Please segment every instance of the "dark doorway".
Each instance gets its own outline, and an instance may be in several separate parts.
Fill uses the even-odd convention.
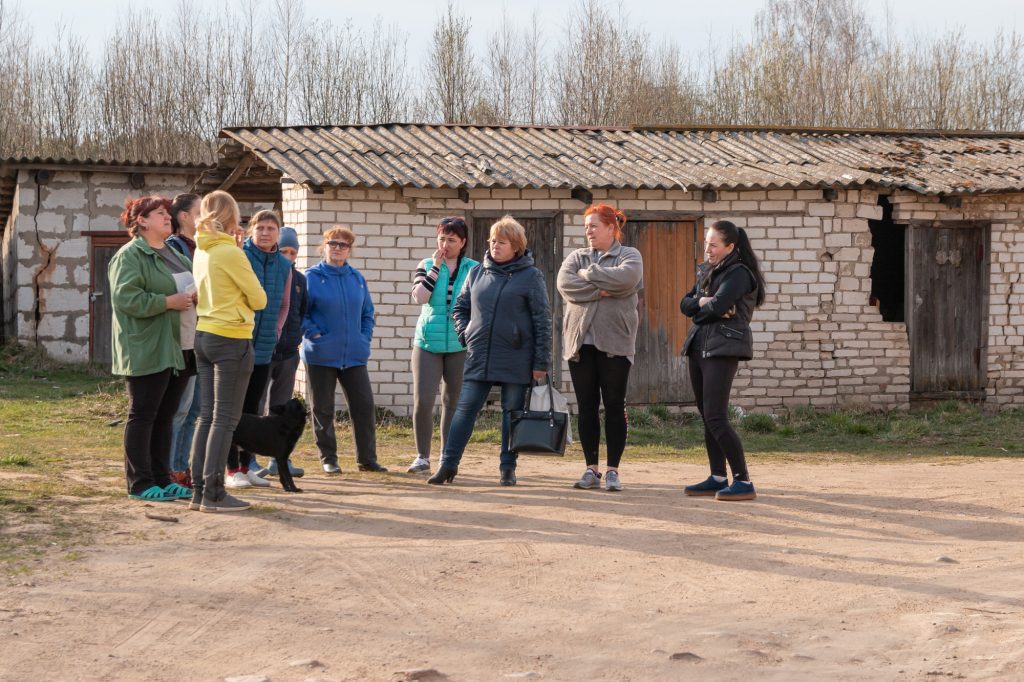
[[[111,231],[107,232],[89,232],[85,233],[90,239],[90,293],[89,297],[90,327],[90,361],[109,368],[112,360],[111,343],[112,321],[112,308],[110,287],[107,272],[108,264],[120,247],[129,241],[130,237],[126,231]]]
[[[870,305],[877,305],[884,321],[891,322],[905,322],[905,298],[906,225],[895,224],[892,219],[893,208],[887,196],[879,196],[878,203],[883,209],[883,218],[879,220],[868,220],[872,239],[871,244],[874,250],[870,272],[871,282]]]
[[[911,399],[916,402],[951,399],[984,400],[986,380],[986,349],[989,272],[989,225],[975,222],[912,222],[908,231],[907,270],[907,317],[911,354]]]

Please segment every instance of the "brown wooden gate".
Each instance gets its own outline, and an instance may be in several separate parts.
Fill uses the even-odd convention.
[[[911,222],[908,232],[907,263],[907,320],[911,354],[911,399],[917,401],[952,399],[984,400],[986,380],[986,351],[989,273],[989,225],[977,222]]]
[[[112,320],[112,306],[107,269],[110,261],[121,246],[129,241],[130,237],[126,231],[96,231],[84,233],[90,238],[90,293],[89,297],[90,327],[90,361],[109,368],[112,360],[111,342]]]
[[[523,226],[526,232],[528,249],[532,252],[536,266],[544,275],[552,312],[552,351],[553,381],[560,381],[562,337],[562,301],[556,290],[557,274],[562,262],[563,217],[561,212],[514,211],[510,214]],[[506,212],[476,211],[466,215],[469,232],[467,254],[472,258],[482,262],[486,251],[490,226]]]
[[[695,402],[684,359],[680,354],[691,323],[679,310],[680,301],[693,285],[702,239],[697,221],[631,221],[625,226],[624,243],[640,250],[644,261],[644,290],[640,292],[637,352],[630,376],[627,404],[687,404]]]

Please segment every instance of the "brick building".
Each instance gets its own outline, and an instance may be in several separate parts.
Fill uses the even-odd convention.
[[[242,201],[279,206],[304,243],[299,265],[313,265],[323,231],[338,222],[352,227],[360,238],[351,262],[367,276],[378,312],[370,369],[379,405],[404,415],[411,407],[410,339],[419,310],[408,297],[413,265],[433,251],[434,225],[443,215],[465,215],[471,225],[470,254],[479,258],[490,222],[507,212],[521,219],[550,287],[563,256],[584,243],[582,211],[590,201],[608,200],[629,214],[626,241],[644,252],[646,289],[641,299],[641,329],[629,400],[633,403],[687,404],[692,399],[679,353],[687,328],[677,303],[691,285],[705,225],[725,217],[746,228],[764,265],[768,287],[766,305],[754,315],[755,359],[741,367],[734,391],[735,403],[762,412],[804,405],[826,408],[854,402],[901,409],[916,401],[952,398],[981,400],[994,407],[1024,405],[1024,316],[1018,308],[1024,297],[1024,134],[961,132],[800,130],[751,128],[609,129],[390,124],[373,126],[225,129],[216,167],[205,171],[195,186],[203,192],[224,187]],[[560,301],[553,295],[554,327],[561,326]],[[568,370],[558,362],[557,378],[568,389]]]
[[[490,221],[507,212],[521,219],[550,285],[564,254],[584,244],[582,210],[590,201],[609,200],[630,215],[626,241],[644,252],[646,289],[641,299],[641,329],[629,400],[633,403],[688,403],[692,398],[679,352],[688,324],[678,311],[678,300],[691,285],[705,225],[726,217],[746,228],[763,263],[768,284],[767,303],[754,317],[756,359],[741,367],[734,390],[735,402],[749,409],[770,410],[806,405],[824,408],[852,403],[904,409],[913,401],[958,398],[984,401],[993,406],[1024,405],[1024,316],[1018,308],[1024,296],[1024,135],[972,132],[799,130],[747,128],[605,129],[390,124],[374,126],[224,129],[218,167],[202,176],[201,188],[227,187],[241,199],[282,202],[285,221],[300,231],[305,266],[314,263],[323,230],[338,222],[351,226],[361,239],[351,262],[367,276],[377,304],[378,322],[370,368],[379,404],[404,414],[411,404],[409,357],[417,308],[408,298],[413,263],[431,253],[437,219],[448,214],[466,215],[471,225],[470,254],[479,258]],[[560,328],[560,302],[554,297],[554,328]],[[568,388],[568,370],[560,365],[557,378]]]
[[[98,160],[25,159],[0,159],[0,310],[0,341],[13,340],[40,347],[51,356],[62,361],[110,363],[110,307],[105,265],[129,236],[118,220],[126,197],[157,193],[168,198],[189,190],[205,167],[181,163],[151,163]]]

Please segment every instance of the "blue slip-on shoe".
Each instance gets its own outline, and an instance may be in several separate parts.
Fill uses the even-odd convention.
[[[684,488],[684,493],[688,496],[715,496],[717,492],[728,487],[728,480],[717,481],[710,475],[706,480],[700,483],[689,485]]]
[[[749,482],[734,480],[732,484],[728,487],[718,491],[715,496],[716,500],[723,501],[744,501],[756,499],[756,493],[753,484]]]

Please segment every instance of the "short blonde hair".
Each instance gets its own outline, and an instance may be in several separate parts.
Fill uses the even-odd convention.
[[[197,229],[206,232],[217,232],[228,233],[231,228],[240,229],[240,213],[236,200],[228,193],[221,190],[216,190],[204,196],[201,202],[200,216],[197,222]]]
[[[340,224],[332,227],[323,234],[323,241],[320,248],[320,252],[323,257],[327,252],[327,241],[335,239],[340,239],[349,243],[352,247],[349,252],[350,257],[354,249],[356,238],[356,234],[350,229]]]
[[[505,215],[491,226],[489,235],[489,239],[494,240],[497,236],[508,240],[515,253],[516,257],[522,256],[525,252],[527,245],[527,240],[525,230],[521,224],[510,215]]]

